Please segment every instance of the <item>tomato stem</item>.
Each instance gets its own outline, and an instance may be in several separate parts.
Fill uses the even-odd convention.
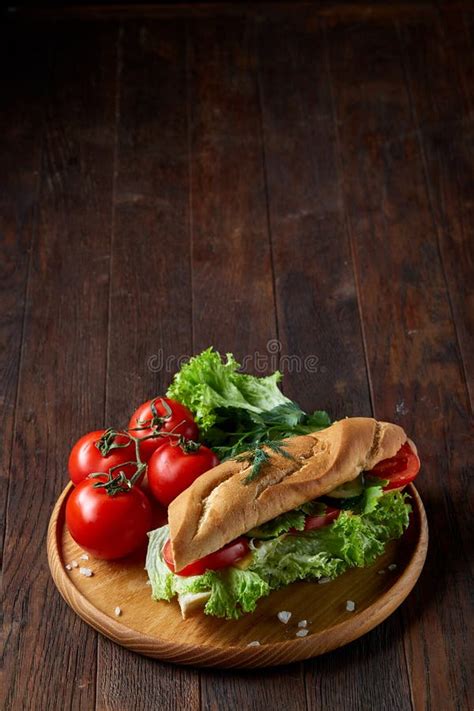
[[[162,398],[156,398],[151,401],[150,408],[153,416],[148,420],[136,420],[139,426],[128,431],[139,431],[145,429],[156,429],[164,424],[164,422],[170,419],[173,413],[171,408],[167,402]],[[165,412],[164,416],[159,414],[156,408],[156,402],[159,400]]]
[[[131,441],[131,436],[125,431],[118,431],[112,428],[108,428],[99,440],[95,442],[95,445],[103,457],[108,456],[111,451],[116,448],[124,448],[128,447]],[[115,440],[120,436],[125,438],[125,442],[119,442]]]
[[[146,469],[147,465],[143,463],[130,461],[116,465],[110,468],[106,476],[108,477],[107,481],[102,481],[96,482],[93,486],[93,488],[104,488],[109,496],[114,496],[120,493],[126,493],[131,490],[138,479]],[[136,471],[132,477],[129,480],[122,468],[128,465],[133,465],[137,467]],[[104,473],[95,473],[90,475],[92,478],[100,476],[104,476]],[[113,472],[118,469],[119,470],[118,474],[114,476]]]
[[[199,450],[200,444],[191,440],[187,440],[175,430],[186,423],[185,419],[176,424],[170,432],[164,432],[159,429],[168,420],[172,417],[173,412],[168,403],[162,398],[155,398],[151,403],[152,417],[148,420],[136,420],[140,426],[126,430],[117,430],[109,427],[95,445],[104,458],[114,449],[128,447],[133,441],[135,448],[135,454],[136,460],[123,463],[110,467],[107,473],[92,473],[90,477],[107,476],[107,480],[96,482],[93,488],[104,488],[109,495],[113,496],[119,493],[127,493],[147,470],[148,466],[140,457],[140,443],[146,440],[164,437],[174,440],[173,446],[180,446],[185,453],[193,452]],[[135,466],[136,470],[132,477],[128,478],[122,468],[129,465]],[[151,434],[142,437],[134,436],[132,432],[138,432],[146,429],[152,429]],[[156,401],[160,401],[165,413],[164,415],[159,415],[156,406]],[[120,436],[126,439],[122,442],[116,441]],[[118,469],[118,474],[113,473]]]

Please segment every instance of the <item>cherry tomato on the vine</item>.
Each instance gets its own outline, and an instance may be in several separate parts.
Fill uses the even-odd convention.
[[[168,506],[178,495],[192,484],[196,478],[219,464],[219,460],[212,450],[201,444],[197,445],[193,443],[189,445],[170,442],[159,448],[152,455],[148,463],[148,483],[154,497],[164,506]]]
[[[202,575],[207,570],[216,570],[228,567],[242,558],[248,553],[249,549],[248,541],[244,536],[236,539],[219,550],[191,563],[176,574],[182,576]],[[175,572],[174,562],[172,552],[170,540],[168,539],[163,548],[162,552],[165,563],[172,572]]]
[[[135,411],[130,420],[128,427],[131,434],[140,439],[140,453],[143,461],[148,461],[155,450],[168,441],[171,437],[161,436],[151,436],[158,433],[171,433],[176,436],[182,435],[185,439],[197,440],[199,432],[191,412],[185,406],[180,403],[165,397],[158,397],[144,403]]]
[[[102,472],[107,473],[110,468],[129,462],[136,462],[136,451],[134,442],[125,434],[117,434],[113,439],[112,446],[106,456],[101,455],[98,445],[108,430],[97,430],[89,433],[80,438],[73,447],[69,455],[68,466],[69,475],[72,482],[77,485],[92,473]],[[136,465],[128,465],[123,467],[125,473],[129,479],[136,472]]]
[[[106,475],[84,480],[71,492],[66,505],[66,523],[72,538],[86,551],[99,559],[117,559],[132,553],[145,543],[147,532],[151,529],[152,517],[151,505],[143,491],[138,486],[110,495],[104,487],[94,487],[97,482],[108,482],[108,477]]]

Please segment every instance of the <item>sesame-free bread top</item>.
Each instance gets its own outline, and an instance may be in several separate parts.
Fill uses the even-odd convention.
[[[324,494],[357,477],[361,471],[372,469],[379,461],[394,456],[407,439],[404,430],[397,425],[368,418],[358,417],[341,420],[324,430],[307,435],[292,437],[284,440],[282,445],[291,459],[267,449],[271,459],[262,466],[259,476],[247,485],[243,482],[252,469],[250,460],[228,460],[200,476],[171,503],[168,511],[171,543],[176,571],[180,571],[190,563],[220,548],[251,529]]]

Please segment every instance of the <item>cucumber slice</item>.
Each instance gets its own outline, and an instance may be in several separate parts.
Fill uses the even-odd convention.
[[[359,496],[363,493],[364,489],[362,474],[361,473],[358,477],[351,481],[345,483],[328,493],[327,496],[333,499],[346,499],[353,498]]]

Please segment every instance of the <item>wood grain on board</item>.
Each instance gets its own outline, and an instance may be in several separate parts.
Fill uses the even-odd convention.
[[[269,342],[276,337],[271,251],[268,232],[261,125],[259,106],[255,26],[246,20],[223,23],[221,19],[212,23],[200,21],[189,22],[189,107],[193,292],[193,319],[194,351],[213,345],[223,352],[232,351],[240,361],[250,355],[246,369],[259,374],[269,373]],[[204,709],[220,708],[224,702],[227,709],[260,708],[271,705],[277,697],[283,707],[303,706],[305,702],[303,677],[299,670],[290,671],[291,684],[282,673],[242,672],[231,676],[210,670],[201,674],[201,702]],[[263,356],[261,363],[254,356],[257,352]]]
[[[2,687],[7,709],[170,709],[267,708],[423,708],[465,709],[472,680],[468,669],[467,602],[470,509],[467,494],[471,458],[472,338],[473,15],[469,3],[283,3],[109,6],[10,10],[2,29],[2,127],[0,165],[2,172],[2,425],[2,496],[6,506],[4,576],[6,645]],[[316,356],[316,372],[285,369],[284,389],[307,408],[325,407],[334,416],[362,413],[399,421],[416,440],[424,463],[418,484],[432,528],[428,563],[417,586],[401,609],[362,639],[321,658],[271,671],[197,671],[141,658],[90,631],[60,600],[46,570],[45,541],[48,516],[66,480],[65,465],[69,447],[80,434],[105,424],[124,424],[137,402],[164,390],[180,357],[210,345],[249,359],[248,370],[260,372],[254,353],[266,355],[262,370],[278,367],[279,356]]]
[[[297,19],[284,25],[262,23],[260,30],[260,56],[263,118],[268,186],[270,223],[274,255],[279,329],[286,353],[299,355],[303,362],[289,360],[284,382],[288,392],[306,408],[326,407],[333,418],[354,414],[371,414],[371,408],[350,243],[346,222],[346,207],[342,188],[327,42],[322,21],[303,22]],[[355,707],[389,705],[393,708],[411,708],[408,689],[382,689],[374,680],[369,650],[376,648],[379,665],[394,670],[401,679],[406,674],[401,619],[398,613],[379,631],[334,655],[315,660],[305,667],[306,694],[309,707],[316,708],[336,690],[340,699],[349,698]],[[346,665],[357,655],[359,674],[356,684]],[[307,151],[313,143],[319,150]],[[317,357],[313,370],[310,358]]]
[[[101,561],[90,557],[82,564],[83,551],[72,539],[65,524],[65,508],[73,485],[68,485],[58,500],[50,521],[47,544],[50,570],[62,596],[81,617],[96,629],[122,646],[151,657],[196,666],[215,666],[219,669],[241,667],[253,669],[292,662],[326,652],[352,641],[380,623],[400,605],[413,588],[424,564],[428,541],[428,527],[421,500],[413,487],[409,488],[413,509],[410,526],[402,538],[387,545],[384,554],[369,568],[352,569],[335,580],[325,584],[299,582],[275,592],[260,601],[255,612],[236,620],[217,620],[200,612],[183,620],[176,599],[170,603],[152,600],[143,563],[143,550],[121,561]],[[290,620],[284,625],[277,617],[283,606],[292,611]],[[299,620],[306,620],[308,633],[303,637],[297,637]],[[354,601],[355,610],[347,610],[347,600]],[[213,694],[219,694],[219,686],[213,683]]]
[[[3,375],[2,381],[0,422],[4,445],[0,453],[0,472],[1,548],[3,552],[6,523],[5,519],[9,482],[9,474],[22,347],[23,328],[28,277],[29,257],[34,236],[45,107],[40,88],[47,83],[49,63],[49,53],[42,52],[41,45],[30,31],[26,32],[19,42],[15,42],[5,26],[0,29],[0,48],[2,64],[2,110],[0,114],[0,150],[8,170],[3,171],[3,181],[0,199],[0,233],[1,237],[0,292],[2,306],[0,328],[2,346],[0,354],[0,368]],[[35,61],[31,72],[26,47]],[[7,68],[8,59],[13,63],[14,70],[9,72]]]
[[[474,222],[473,205],[470,197],[474,172],[474,89],[472,79],[474,72],[474,39],[470,36],[468,18],[461,13],[453,15],[443,14],[415,21],[400,28],[402,49],[406,64],[407,80],[415,125],[419,135],[421,158],[426,179],[430,207],[433,217],[446,284],[472,406],[474,399],[474,283],[472,276],[474,269]]]
[[[86,429],[94,429],[102,423],[106,354],[109,242],[113,163],[115,47],[116,31],[106,26],[84,28],[80,33],[44,34],[44,48],[51,44],[52,60],[49,85],[44,84],[45,119],[39,195],[29,277],[11,467],[4,566],[5,622],[8,653],[4,673],[7,708],[36,709],[90,708],[94,705],[96,669],[96,634],[86,627],[59,602],[47,569],[44,544],[49,516],[59,489],[67,482],[66,463],[70,444]],[[77,61],[85,42],[89,51]]]
[[[190,354],[192,346],[190,261],[188,199],[188,141],[186,111],[186,57],[185,28],[183,23],[167,22],[129,23],[120,30],[118,42],[115,173],[110,301],[109,342],[106,400],[106,422],[125,427],[135,408],[142,402],[163,393],[176,366],[176,357]],[[101,637],[98,646],[98,671],[97,704],[100,709],[127,710],[149,707],[171,708],[176,698],[190,711],[199,708],[199,678],[197,673],[152,661],[131,653]],[[143,684],[142,679],[154,680],[149,684]]]
[[[360,289],[360,301],[376,417],[400,422],[416,441],[424,464],[420,487],[434,531],[425,574],[403,611],[406,622],[405,644],[412,695],[417,709],[445,697],[447,709],[468,706],[468,677],[467,596],[469,517],[466,495],[472,447],[469,402],[449,300],[447,285],[438,249],[435,220],[430,205],[419,140],[413,125],[413,117],[396,28],[376,25],[364,32],[359,27],[336,28],[330,33],[331,56],[345,188],[349,206],[349,222]],[[455,645],[444,633],[444,629],[458,629]]]
[[[211,344],[221,352],[231,351],[240,359],[257,351],[267,355],[267,341],[276,336],[271,258],[266,207],[262,140],[258,94],[255,31],[254,24],[247,21],[224,22],[195,20],[188,24],[189,43],[188,54],[191,205],[193,315],[194,350],[198,352]],[[260,365],[252,358],[246,368],[252,372],[268,372],[268,364]]]

